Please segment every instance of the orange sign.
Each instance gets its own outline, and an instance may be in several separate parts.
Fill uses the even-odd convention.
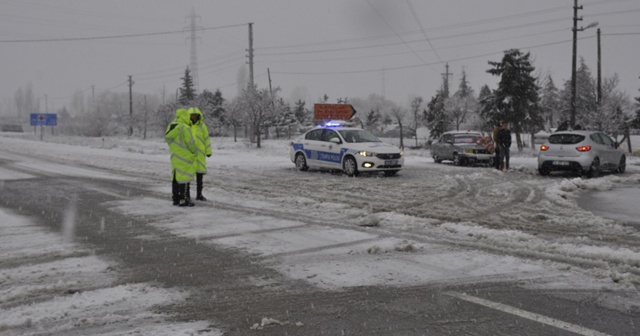
[[[314,104],[314,119],[319,120],[349,120],[355,115],[356,111],[350,104],[319,104]]]

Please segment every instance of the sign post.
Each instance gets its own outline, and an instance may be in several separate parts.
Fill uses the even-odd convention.
[[[44,126],[52,126],[52,135],[53,133],[53,126],[57,126],[57,114],[53,113],[44,113],[40,114],[36,113],[32,113],[30,116],[30,125],[34,127],[34,134],[36,134],[36,126],[41,126],[41,141],[43,138]]]
[[[356,111],[351,104],[327,104],[316,103],[314,106],[314,120],[330,120],[334,119],[345,120],[349,120],[355,115]]]

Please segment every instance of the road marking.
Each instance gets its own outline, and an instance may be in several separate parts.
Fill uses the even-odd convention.
[[[447,292],[443,294],[466,301],[474,303],[497,310],[531,320],[537,322],[549,325],[557,328],[566,330],[580,335],[589,336],[611,336],[611,335],[559,320],[553,318],[523,310],[518,308],[503,304],[468,295],[466,294],[455,292]]]

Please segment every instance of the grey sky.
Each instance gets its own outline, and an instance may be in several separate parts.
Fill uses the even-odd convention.
[[[429,100],[441,85],[446,62],[450,67],[450,87],[456,89],[463,68],[476,94],[484,83],[494,88],[498,78],[487,75],[488,61],[499,61],[505,49],[516,48],[530,52],[538,71],[552,76],[558,88],[571,77],[572,0],[368,0],[229,0],[207,1],[129,0],[1,0],[0,5],[0,47],[2,51],[0,95],[0,108],[4,109],[18,88],[31,83],[44,111],[46,94],[50,112],[69,104],[69,99],[77,89],[91,96],[92,86],[97,94],[102,91],[129,92],[125,81],[132,74],[136,93],[158,94],[165,88],[168,95],[174,94],[190,58],[189,32],[179,32],[188,27],[191,9],[195,9],[199,26],[197,50],[199,89],[221,89],[226,99],[236,96],[239,69],[247,66],[248,22],[254,23],[255,80],[259,87],[268,87],[267,68],[271,71],[272,85],[281,87],[285,100],[303,98],[310,106],[326,93],[334,103],[337,97],[365,97],[372,93],[382,94],[406,107],[410,98],[417,95]],[[602,31],[602,73],[606,78],[616,73],[620,76],[620,88],[632,97],[638,96],[640,69],[640,0],[581,0],[582,27],[597,20]],[[579,32],[578,53],[596,76],[597,64],[596,28]],[[100,38],[108,36],[124,36],[119,38]]]

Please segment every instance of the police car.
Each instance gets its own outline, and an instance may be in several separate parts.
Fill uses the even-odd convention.
[[[332,121],[309,131],[291,143],[290,157],[299,171],[305,171],[310,168],[329,169],[341,170],[349,176],[355,176],[363,172],[383,172],[388,176],[392,176],[402,169],[404,164],[404,153],[394,145],[385,143],[370,133],[362,129],[353,127],[348,122],[342,121]]]

